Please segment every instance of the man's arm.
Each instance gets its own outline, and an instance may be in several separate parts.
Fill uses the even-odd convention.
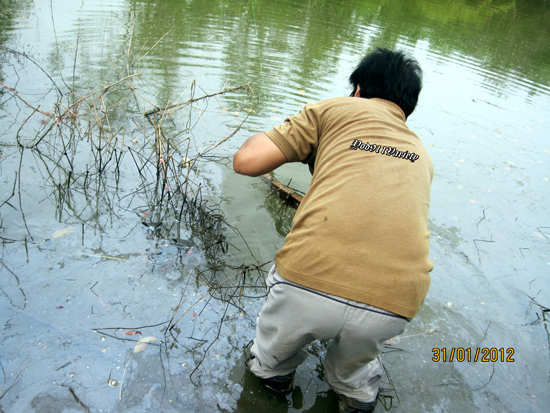
[[[233,160],[233,167],[236,173],[256,177],[272,171],[287,162],[285,155],[281,151],[268,137],[265,133],[262,132],[249,138],[235,154]]]

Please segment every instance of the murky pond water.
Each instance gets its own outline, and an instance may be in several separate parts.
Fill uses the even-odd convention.
[[[550,215],[548,205],[550,162],[550,4],[545,1],[349,1],[132,1],[0,1],[0,81],[0,234],[2,245],[0,260],[0,409],[7,412],[94,411],[333,411],[335,399],[322,377],[323,342],[310,346],[310,356],[298,370],[295,391],[286,402],[270,399],[244,370],[243,349],[252,337],[263,294],[263,276],[290,227],[293,211],[283,206],[262,180],[238,176],[231,170],[230,155],[253,133],[270,129],[310,101],[349,94],[348,75],[365,52],[374,47],[401,48],[416,56],[425,72],[419,106],[408,122],[429,149],[435,168],[431,205],[431,258],[435,264],[427,302],[406,332],[385,349],[384,401],[398,411],[545,411],[549,403]],[[307,192],[310,174],[305,166],[292,164],[278,169],[277,177],[297,190]],[[454,352],[455,361],[433,361],[434,348]],[[473,361],[476,348],[487,348],[485,360]]]

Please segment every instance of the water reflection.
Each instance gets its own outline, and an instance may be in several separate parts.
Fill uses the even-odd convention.
[[[349,94],[347,76],[367,49],[377,46],[404,48],[419,58],[426,74],[419,107],[408,123],[423,139],[435,164],[431,214],[433,279],[430,295],[420,314],[401,341],[387,349],[388,387],[398,393],[400,410],[488,410],[539,411],[547,404],[548,348],[546,309],[548,302],[548,208],[543,201],[548,189],[548,99],[550,95],[550,5],[547,1],[481,0],[436,1],[312,0],[245,1],[99,1],[91,2],[58,1],[54,2],[4,1],[0,25],[1,56],[0,129],[2,277],[2,365],[7,377],[19,378],[2,400],[20,407],[68,404],[80,408],[75,398],[99,409],[220,410],[258,403],[265,409],[269,402],[242,392],[249,382],[239,364],[243,346],[251,339],[262,294],[262,271],[240,271],[241,267],[270,261],[290,228],[293,211],[282,206],[263,183],[236,177],[225,164],[202,163],[198,169],[175,169],[185,155],[193,158],[224,137],[232,136],[218,151],[228,155],[251,133],[269,129],[309,101]],[[165,354],[149,350],[130,363],[122,402],[107,384],[109,370],[118,382],[134,346],[114,339],[104,341],[89,332],[98,327],[151,325],[169,320],[175,309],[185,310],[204,295],[199,311],[189,310],[168,338],[176,345]],[[154,144],[156,131],[141,114],[184,101],[190,92],[209,94],[250,82],[254,95],[243,93],[220,95],[173,113],[161,124],[170,144],[162,152],[178,159],[164,170]],[[513,347],[518,355],[515,363],[433,363],[432,347]],[[312,354],[303,370],[318,372],[297,377],[304,400],[293,400],[289,410],[326,409],[333,399],[322,378],[319,354]],[[182,212],[182,197],[174,190],[189,179],[197,189],[195,207],[213,198],[219,208]],[[290,164],[277,172],[279,180],[306,191],[310,176],[306,168]],[[199,246],[200,272],[192,269],[177,239]],[[220,212],[230,225],[212,239],[200,239],[202,227],[220,228]],[[139,73],[142,77],[125,81],[102,95],[102,87]],[[164,223],[157,233],[142,226],[142,219]],[[53,240],[52,233],[71,226],[74,233]],[[163,328],[149,327],[141,332],[161,337]],[[236,274],[234,281],[211,293],[221,281]],[[76,115],[65,111],[84,98]],[[235,271],[219,270],[220,257]],[[63,126],[74,126],[72,134],[59,132]]]
[[[544,1],[527,2],[505,1],[459,1],[451,3],[419,0],[404,2],[356,1],[344,5],[330,1],[276,2],[263,3],[227,1],[215,4],[198,1],[187,2],[181,11],[180,2],[164,2],[160,7],[147,2],[131,2],[133,12],[140,11],[136,21],[136,43],[152,42],[170,32],[154,56],[173,56],[173,60],[160,58],[156,69],[174,75],[180,72],[182,66],[189,70],[199,63],[202,73],[220,75],[220,69],[229,70],[228,79],[237,78],[239,82],[250,81],[268,91],[266,106],[275,105],[282,100],[300,101],[299,90],[305,90],[307,99],[317,99],[332,88],[322,87],[338,75],[339,61],[346,55],[362,55],[370,44],[394,47],[403,44],[414,45],[419,42],[428,42],[430,50],[437,56],[448,56],[470,67],[484,67],[487,71],[502,74],[492,79],[502,92],[510,82],[537,91],[530,82],[546,85],[550,84],[548,65],[550,57],[546,43],[549,33],[550,6]],[[154,24],[160,15],[178,16],[182,18],[163,18],[163,25]],[[289,86],[298,88],[289,93]],[[470,58],[476,60],[474,64],[469,63]],[[456,56],[469,56],[462,60]],[[521,79],[530,79],[525,84]]]
[[[201,84],[209,90],[218,90],[229,84],[234,85],[250,82],[254,88],[262,89],[263,102],[259,110],[266,112],[290,106],[299,107],[304,101],[315,100],[331,95],[337,78],[338,88],[345,87],[347,69],[372,45],[388,47],[426,45],[434,56],[486,71],[487,88],[506,97],[510,86],[519,87],[532,93],[548,93],[550,56],[548,48],[550,7],[546,1],[519,2],[512,0],[495,1],[467,0],[445,3],[429,0],[413,0],[405,2],[353,1],[345,5],[332,1],[310,1],[246,2],[231,0],[214,2],[192,1],[165,1],[158,3],[134,0],[115,3],[103,1],[82,7],[72,2],[68,10],[60,3],[53,4],[53,17],[57,27],[57,46],[43,40],[32,39],[33,51],[50,55],[50,73],[61,69],[69,86],[76,61],[77,82],[82,86],[102,84],[113,70],[126,71],[127,56],[130,72],[154,73],[156,102],[167,103],[177,87],[186,86],[199,75]],[[30,6],[11,4],[2,18],[4,31],[13,27],[24,28],[27,21],[39,19]],[[51,35],[51,21],[45,20],[41,28]],[[49,10],[43,4],[37,12],[46,15]],[[67,11],[74,19],[66,20]]]

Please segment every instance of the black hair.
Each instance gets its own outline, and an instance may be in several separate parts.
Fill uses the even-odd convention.
[[[351,75],[349,79],[354,89],[351,96],[355,94],[358,84],[360,88],[360,97],[365,98],[379,98],[394,102],[401,108],[407,117],[413,112],[418,101],[418,97],[422,87],[422,71],[417,61],[400,50],[394,51],[377,47],[376,51],[365,56]]]

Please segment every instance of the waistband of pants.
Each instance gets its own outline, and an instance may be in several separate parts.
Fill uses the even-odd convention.
[[[411,319],[376,307],[363,303],[329,294],[300,285],[287,280],[277,271],[275,265],[271,270],[275,269],[275,273],[282,281],[275,280],[273,284],[268,287],[268,291],[276,285],[286,285],[303,290],[334,301],[356,308],[392,317],[403,319],[410,323]]]

